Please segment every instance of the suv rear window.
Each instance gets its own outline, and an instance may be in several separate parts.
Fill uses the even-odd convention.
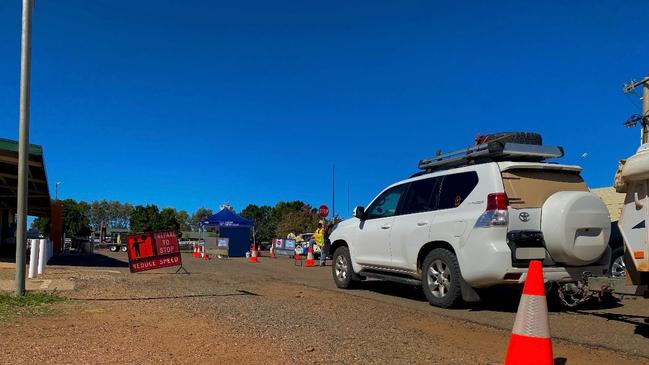
[[[471,172],[466,172],[447,175],[443,177],[442,185],[439,200],[438,210],[444,209],[455,208],[462,204],[464,201],[477,185],[479,180],[476,171],[469,171]]]
[[[505,191],[509,199],[510,206],[517,209],[528,208],[541,208],[547,199],[556,192],[565,191],[588,191],[588,188],[579,173],[571,171],[531,169],[515,169],[502,172],[503,183]]]

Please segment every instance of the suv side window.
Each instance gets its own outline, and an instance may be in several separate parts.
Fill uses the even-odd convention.
[[[400,214],[411,214],[432,211],[437,209],[437,200],[439,188],[439,185],[442,179],[441,177],[435,177],[412,182],[404,199],[403,208]]]
[[[389,189],[382,194],[367,208],[366,215],[366,219],[370,219],[394,216],[396,213],[401,197],[409,184],[402,184]]]
[[[443,177],[438,209],[444,209],[455,208],[462,204],[466,198],[474,189],[478,183],[478,175],[474,170],[469,172],[465,172],[447,175]]]

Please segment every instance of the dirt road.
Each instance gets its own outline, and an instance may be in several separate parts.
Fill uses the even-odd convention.
[[[420,292],[412,287],[380,282],[366,282],[357,290],[345,291],[336,289],[331,279],[330,267],[300,268],[284,257],[274,260],[262,257],[259,264],[251,264],[240,259],[201,261],[184,254],[183,259],[191,275],[174,275],[172,269],[129,275],[123,254],[105,254],[110,257],[85,264],[90,267],[53,266],[48,269],[47,279],[72,279],[77,289],[65,294],[72,299],[56,306],[48,316],[23,318],[0,325],[0,363],[160,363],[221,363],[296,364],[319,363],[355,364],[383,363],[402,364],[473,364],[502,363],[515,314],[517,295],[495,291],[482,303],[455,310],[443,310],[429,306]],[[649,331],[644,319],[649,318],[649,300],[624,300],[619,307],[550,313],[556,364],[649,364]],[[0,268],[0,277],[12,272]]]

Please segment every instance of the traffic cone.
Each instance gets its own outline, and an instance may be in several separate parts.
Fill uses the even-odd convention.
[[[272,258],[276,258],[276,256],[274,250],[274,243],[271,243],[270,250],[270,257]]]
[[[506,356],[505,365],[525,364],[530,365],[552,365],[554,361],[549,326],[542,265],[541,261],[534,260],[530,264],[524,286]]]
[[[258,256],[257,251],[253,246],[251,256],[249,259],[249,262],[253,263],[257,263],[258,261]]]
[[[307,258],[305,262],[305,266],[308,267],[313,267],[314,265],[314,259],[312,247],[313,246],[309,245],[307,253]]]

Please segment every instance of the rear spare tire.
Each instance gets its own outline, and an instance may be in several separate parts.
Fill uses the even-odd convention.
[[[532,132],[502,132],[498,133],[488,134],[479,138],[481,143],[495,142],[499,142],[503,144],[508,143],[528,144],[533,145],[542,145],[542,137],[540,134]]]
[[[582,266],[597,262],[607,249],[611,228],[610,220],[608,211],[602,200],[593,193],[581,191],[563,191],[552,194],[544,203],[542,209],[541,227],[547,251],[555,262],[573,266]]]

